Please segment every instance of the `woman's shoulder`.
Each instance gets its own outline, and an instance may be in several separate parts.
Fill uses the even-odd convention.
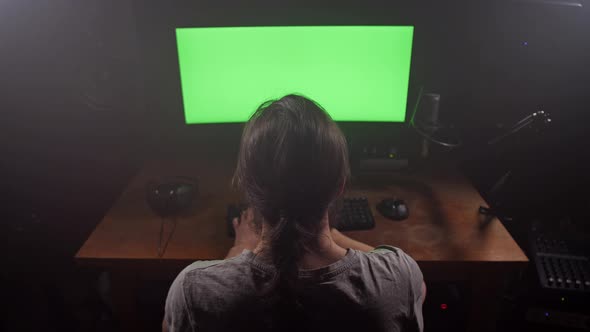
[[[242,269],[247,267],[248,264],[244,258],[244,252],[243,254],[229,259],[219,260],[201,260],[193,262],[181,271],[178,275],[176,279],[181,279],[185,284],[194,282],[197,279],[207,278],[209,276],[215,279],[217,275],[222,275],[227,278],[232,274],[239,274]]]
[[[224,260],[199,260],[192,263],[182,270],[181,274],[186,274],[195,271],[206,269],[217,265],[222,264],[226,261]]]
[[[422,280],[423,277],[420,269],[416,261],[409,255],[401,249],[390,245],[381,245],[367,253],[362,253],[362,256],[366,263],[370,265],[372,270],[380,270],[388,277],[394,276],[398,278],[407,279],[418,279]]]
[[[382,257],[386,258],[395,262],[399,262],[415,264],[417,265],[414,259],[409,255],[401,249],[390,245],[379,245],[369,252],[365,254],[370,257]]]
[[[249,280],[252,274],[251,268],[246,260],[242,256],[243,254],[233,258],[224,260],[202,261],[197,261],[189,265],[179,273],[172,285],[169,292],[171,294],[176,292],[182,294],[189,307],[193,308],[197,307],[204,308],[208,307],[212,303],[218,303],[230,301],[233,295],[239,290],[244,290],[249,289]]]

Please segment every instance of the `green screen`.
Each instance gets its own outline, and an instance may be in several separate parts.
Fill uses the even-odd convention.
[[[176,32],[182,92],[186,123],[214,123],[245,122],[262,102],[292,93],[304,95],[318,102],[338,121],[403,122],[405,118],[413,33],[413,26],[296,26],[292,27],[234,27],[212,28],[177,28]]]

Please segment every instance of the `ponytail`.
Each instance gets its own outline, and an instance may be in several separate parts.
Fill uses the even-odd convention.
[[[313,250],[318,243],[319,230],[323,216],[338,195],[349,174],[348,154],[346,140],[343,134],[324,109],[313,101],[299,95],[289,95],[280,99],[263,103],[250,118],[243,131],[233,183],[244,192],[246,199],[254,209],[260,212],[267,227],[263,239],[265,246],[260,253],[277,269],[276,285],[261,297],[270,300],[285,324],[281,330],[295,329],[303,319],[304,311],[298,300],[300,296],[297,263],[306,251]]]
[[[277,270],[276,282],[273,290],[278,297],[277,310],[283,324],[281,331],[298,330],[298,324],[303,318],[303,308],[298,298],[300,287],[298,280],[298,269],[297,262],[301,258],[308,247],[314,245],[317,238],[317,234],[310,230],[306,229],[307,224],[313,227],[314,223],[306,223],[299,218],[286,215],[282,212],[277,223],[273,226],[269,232],[268,241],[268,247],[271,261]]]

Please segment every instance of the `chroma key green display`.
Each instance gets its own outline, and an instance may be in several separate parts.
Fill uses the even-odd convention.
[[[325,108],[336,121],[374,122],[401,122],[405,120],[412,48],[413,26],[288,26],[284,27],[235,27],[177,28],[176,33],[182,94],[186,124],[245,122],[262,102],[292,93],[300,94],[315,100]]]

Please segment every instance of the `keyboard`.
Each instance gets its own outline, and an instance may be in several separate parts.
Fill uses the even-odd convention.
[[[369,205],[368,199],[365,197],[349,197],[343,199],[336,210],[336,216],[332,226],[341,231],[367,230],[375,227],[375,221]]]
[[[369,204],[367,197],[349,197],[340,201],[335,211],[336,216],[333,222],[331,221],[333,227],[341,231],[367,230],[375,227],[375,222]],[[237,205],[231,204],[227,206],[226,222],[227,236],[234,237],[235,235],[232,223],[233,218],[239,218],[241,213],[246,207],[245,205]]]

